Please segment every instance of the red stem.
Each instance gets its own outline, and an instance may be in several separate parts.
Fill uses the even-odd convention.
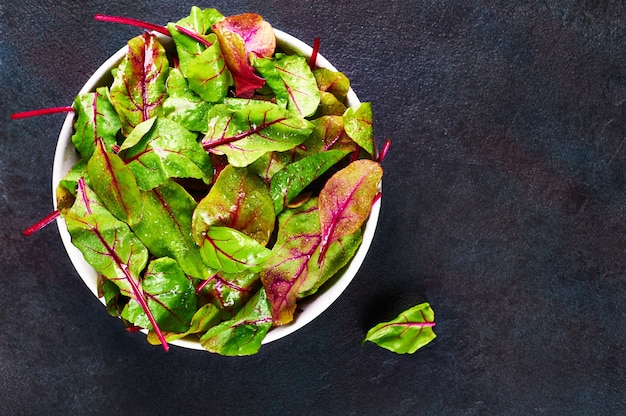
[[[38,116],[64,112],[67,113],[75,111],[72,106],[59,106],[61,107],[56,107],[40,109],[32,110],[21,112],[15,113],[10,116],[12,120],[25,118]]]
[[[162,34],[167,36],[171,36],[170,32],[168,31],[166,27],[147,22],[140,20],[126,17],[105,15],[101,14],[96,14],[94,17],[95,20],[107,22],[124,24],[142,28],[149,31],[154,31]]]
[[[311,70],[315,69],[316,65],[317,56],[319,52],[321,40],[319,37],[316,37],[313,44],[312,51],[309,63],[310,67]]]
[[[377,159],[378,164],[379,163],[382,163],[388,152],[389,148],[391,144],[391,140],[389,139],[387,139],[384,144],[381,150]]]
[[[60,210],[55,210],[44,218],[33,225],[22,231],[24,235],[29,236],[40,230],[55,220],[60,216]]]
[[[180,32],[190,37],[208,47],[212,46],[212,44],[207,41],[207,40],[203,38],[197,33],[181,26],[180,25],[176,25],[176,29]]]

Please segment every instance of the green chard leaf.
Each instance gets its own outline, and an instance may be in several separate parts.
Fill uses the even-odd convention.
[[[128,41],[129,51],[120,64],[115,74],[113,83],[110,92],[111,100],[122,122],[122,133],[127,136],[136,125],[155,116],[162,115],[162,103],[167,95],[166,82],[169,70],[169,64],[165,50],[158,40],[156,36],[149,33],[145,33]]]
[[[259,277],[257,273],[247,271],[231,274],[220,271],[216,271],[212,276],[199,284],[197,291],[199,297],[203,302],[215,305],[220,311],[221,318],[225,320],[232,319],[249,299],[259,289]]]
[[[214,304],[205,304],[197,310],[191,320],[191,322],[188,330],[184,332],[174,332],[164,331],[163,335],[168,342],[184,338],[190,335],[199,334],[206,332],[210,328],[216,325],[220,322],[220,311]],[[154,331],[150,330],[147,336],[147,341],[151,344],[158,345],[160,342]]]
[[[289,150],[302,143],[311,134],[312,126],[310,122],[297,116],[293,116],[290,112],[272,103],[260,101],[244,108],[232,109],[223,104],[217,104],[210,109],[208,117],[209,121],[208,131],[201,143],[204,148],[216,154],[225,154],[228,158],[229,163],[237,167],[243,167],[249,165],[267,152]]]
[[[308,154],[326,150],[345,150],[351,152],[359,150],[359,146],[351,139],[345,133],[343,120],[342,116],[327,115],[317,118],[312,121],[314,127],[312,133],[302,145],[306,150],[304,153]]]
[[[95,193],[86,186],[84,180],[80,179],[78,183],[78,190],[75,204],[65,215],[66,224],[73,243],[81,252],[88,263],[104,278],[114,283],[119,289],[121,294],[136,301],[145,313],[148,320],[154,329],[165,350],[169,348],[147,303],[140,279],[140,274],[144,269],[148,260],[148,250],[132,232],[127,224],[119,220],[109,213],[99,201]]]
[[[87,172],[92,186],[95,192],[114,216],[124,222],[131,225],[137,222],[142,213],[143,203],[135,177],[130,169],[118,155],[107,151],[102,140],[98,140],[93,154],[87,164]]]
[[[162,257],[150,262],[142,281],[142,289],[148,306],[160,328],[165,331],[182,332],[189,330],[191,320],[196,311],[196,301],[195,290],[190,280],[184,273],[175,260],[167,257]],[[152,329],[152,325],[141,305],[135,300],[131,299],[122,312],[122,318],[140,327]]]
[[[268,243],[275,225],[275,215],[272,200],[265,184],[260,178],[249,172],[247,168],[236,168],[230,165],[225,167],[218,177],[207,195],[198,204],[194,212],[192,226],[194,239],[198,245],[204,244],[205,234],[210,226],[221,226],[233,228],[248,236],[264,246]]]
[[[186,76],[187,67],[190,61],[202,53],[207,48],[203,43],[179,31],[175,26],[180,26],[191,31],[196,34],[201,38],[207,40],[207,36],[211,33],[211,26],[225,17],[218,10],[211,8],[202,9],[197,6],[192,6],[190,15],[182,19],[175,23],[168,23],[168,29],[176,45],[176,49],[179,60],[179,68]]]
[[[150,251],[154,255],[158,257],[171,257],[175,259],[186,274],[199,279],[206,279],[209,275],[209,270],[202,260],[199,247],[194,242],[191,231],[191,221],[193,212],[197,204],[188,192],[179,184],[171,180],[168,180],[161,185],[151,190],[142,193],[144,201],[143,212],[140,220],[131,227],[135,233]]]
[[[312,198],[299,207],[285,210],[278,216],[279,223],[277,239],[270,256],[266,261],[260,276],[271,305],[272,316],[276,325],[287,324],[293,320],[297,299],[313,293],[340,269],[347,264],[354,255],[362,240],[362,234],[360,230],[333,243],[326,252],[324,261],[320,262],[320,254],[321,232],[319,222],[317,199]]]
[[[208,122],[207,115],[211,104],[205,101],[189,88],[187,80],[180,70],[176,68],[171,68],[167,82],[168,95],[163,104],[163,110],[164,116],[180,124],[188,130],[198,132],[206,132]]]
[[[75,112],[74,133],[72,136],[72,141],[81,157],[89,159],[93,153],[95,146],[97,140],[102,140],[107,148],[111,148],[112,145],[116,144],[116,136],[121,127],[121,122],[110,100],[108,87],[100,87],[94,92],[80,94],[76,97],[73,107]]]
[[[344,127],[348,136],[353,140],[371,156],[373,156],[375,152],[375,148],[373,128],[373,114],[371,104],[367,102],[365,103],[361,103],[357,108],[351,107],[347,109],[343,116],[344,120]]]
[[[343,73],[323,68],[317,68],[313,71],[319,90],[333,94],[339,102],[345,103],[350,87],[350,80]]]
[[[337,163],[350,152],[346,151],[333,150],[324,152],[317,153],[290,164],[283,169],[277,172],[272,178],[270,186],[270,194],[274,202],[274,207],[277,214],[281,212],[293,198],[300,194],[303,189]]]
[[[162,117],[156,117],[138,125],[136,129],[146,133],[141,136],[134,131],[123,145],[120,152],[128,166],[134,173],[137,179],[138,186],[143,190],[149,190],[161,184],[169,178],[194,178],[203,180],[208,185],[212,179],[213,169],[210,157],[197,141],[197,135],[189,131],[179,124],[169,119]],[[143,128],[146,124],[150,129]],[[127,145],[133,146],[127,149]]]
[[[319,212],[322,235],[321,250],[322,254],[321,261],[328,246],[333,242],[344,236],[352,234],[360,228],[369,215],[373,201],[378,192],[378,188],[383,172],[379,163],[368,159],[362,159],[353,162],[332,176],[326,183],[319,196]]]
[[[231,320],[225,321],[209,329],[200,339],[200,343],[206,350],[228,356],[238,356],[249,355],[257,353],[265,336],[272,326],[272,321],[269,304],[264,290],[261,288],[245,305],[241,311]]]
[[[200,244],[201,255],[205,263],[211,268],[229,273],[238,273],[246,271],[257,272],[261,270],[265,261],[270,254],[270,250],[257,242],[257,241],[234,229],[228,227],[212,226],[203,234],[203,238]]]
[[[362,343],[370,341],[383,348],[399,354],[412,353],[431,342],[436,336],[433,330],[435,323],[434,312],[428,303],[422,303],[411,308],[403,312],[396,318],[388,322],[384,322],[377,325],[370,329]]]
[[[189,84],[189,88],[195,92],[204,100],[211,103],[215,103],[224,99],[226,96],[230,85],[231,77],[222,54],[219,43],[215,34],[211,34],[206,37],[209,45],[203,52],[191,60],[188,64],[186,74]]]
[[[316,117],[320,117],[323,115],[333,115],[342,116],[348,108],[341,102],[332,94],[328,92],[321,92],[320,99],[320,105],[316,113]]]

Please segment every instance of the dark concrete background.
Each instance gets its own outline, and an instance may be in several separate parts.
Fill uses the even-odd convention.
[[[360,99],[374,103],[377,141],[394,140],[385,168],[382,215],[370,253],[355,281],[328,311],[296,334],[263,347],[257,356],[233,359],[174,347],[167,353],[146,343],[143,335],[126,333],[119,321],[108,316],[75,273],[53,226],[27,239],[20,231],[52,210],[51,171],[55,142],[64,117],[60,115],[10,122],[10,113],[36,108],[70,104],[89,74],[139,30],[92,20],[95,13],[123,15],[163,24],[186,16],[194,1],[37,1],[0,2],[0,216],[2,247],[0,254],[0,415],[56,414],[371,415],[626,415],[626,345],[624,337],[626,296],[626,4],[622,1],[552,0],[540,1],[217,1],[198,5],[234,14],[250,10],[261,14],[275,26],[309,43],[319,35],[323,54],[350,78]],[[436,311],[438,339],[414,355],[400,356],[361,341],[369,326],[425,299]]]

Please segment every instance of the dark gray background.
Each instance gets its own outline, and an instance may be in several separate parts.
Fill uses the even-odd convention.
[[[319,318],[290,337],[263,347],[257,356],[232,359],[174,347],[167,353],[146,343],[143,335],[124,332],[121,322],[108,316],[73,270],[54,225],[27,239],[20,231],[52,210],[51,169],[56,140],[64,115],[10,122],[11,112],[69,104],[92,72],[140,29],[93,21],[94,13],[130,16],[161,24],[185,17],[195,1],[0,1],[0,228],[2,232],[0,310],[0,414],[44,414],[377,415],[612,415],[626,414],[626,344],[624,340],[626,295],[626,4],[622,1],[554,0],[536,1],[217,1],[205,3],[229,14],[251,11],[308,43],[321,37],[321,53],[349,76],[360,99],[373,102],[377,141],[394,140],[385,164],[384,193],[380,223],[368,259],[343,296]],[[359,345],[368,327],[426,299],[436,311],[438,339],[413,355],[396,355],[371,344]]]

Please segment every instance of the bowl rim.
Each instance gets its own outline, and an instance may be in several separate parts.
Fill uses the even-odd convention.
[[[317,318],[335,302],[355,277],[371,245],[377,224],[381,206],[381,197],[372,206],[369,217],[364,226],[362,243],[346,267],[322,286],[317,293],[298,302],[299,311],[291,323],[271,328],[261,344],[267,344],[285,337],[295,332]],[[78,159],[71,138],[73,130],[74,113],[70,112],[66,117],[60,132],[53,160],[52,185],[53,205],[57,210],[56,188],[69,170]],[[73,245],[64,218],[58,217],[57,224],[61,239],[74,268],[91,292],[103,304],[107,304],[103,297],[98,296],[97,273],[85,260],[80,251]],[[79,91],[79,94],[91,92],[103,84],[103,80],[110,76],[110,70],[120,62],[129,49],[127,44],[101,64]],[[310,58],[312,53],[312,47],[297,38],[278,29],[274,29],[278,45],[281,49]],[[190,349],[204,350],[201,344],[195,340],[182,338],[168,344]],[[338,71],[322,54],[316,56],[316,66],[334,71]],[[347,97],[348,107],[357,107],[361,102],[350,86]],[[156,34],[164,44],[172,43],[171,38],[161,34]],[[382,181],[379,186],[382,191]]]

